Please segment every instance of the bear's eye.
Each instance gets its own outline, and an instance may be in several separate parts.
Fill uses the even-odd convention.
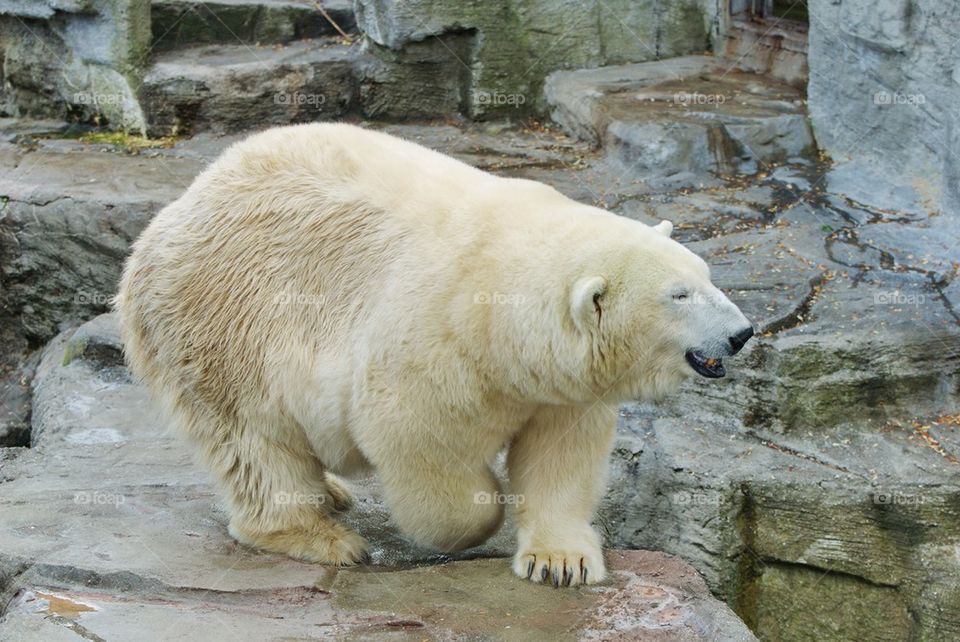
[[[673,294],[673,298],[675,301],[682,302],[687,300],[690,294],[686,291],[681,291]]]

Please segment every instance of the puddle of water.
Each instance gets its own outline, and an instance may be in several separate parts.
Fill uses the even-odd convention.
[[[33,594],[40,600],[37,606],[37,611],[56,615],[70,619],[76,619],[82,613],[96,611],[96,607],[85,603],[73,600],[68,597],[51,593],[37,591]]]

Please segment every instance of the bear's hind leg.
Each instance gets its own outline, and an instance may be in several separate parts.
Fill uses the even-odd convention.
[[[384,494],[393,519],[403,532],[420,544],[447,552],[457,551],[479,545],[499,529],[504,517],[504,507],[500,501],[502,487],[488,466],[482,464],[471,466],[466,465],[467,457],[438,446],[405,451],[396,447],[397,460],[378,467],[378,476],[383,485]]]
[[[232,425],[227,429],[199,440],[205,460],[216,475],[227,496],[231,514],[229,533],[242,544],[312,562],[340,565],[354,564],[366,558],[367,544],[363,538],[334,519],[331,513],[349,506],[350,494],[336,477],[328,477],[305,439],[295,433],[277,428],[269,431],[262,426]],[[198,436],[198,430],[188,430],[194,437]]]

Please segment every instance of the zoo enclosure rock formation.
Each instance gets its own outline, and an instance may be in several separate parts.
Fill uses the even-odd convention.
[[[553,131],[526,132],[502,124],[402,126],[391,129],[500,174],[543,180],[574,198],[650,223],[666,217],[676,223],[675,235],[709,260],[718,282],[762,330],[719,383],[694,381],[659,410],[631,405],[622,410],[611,488],[600,517],[610,546],[664,550],[691,562],[709,585],[762,636],[783,639],[869,635],[882,639],[948,639],[959,636],[956,547],[960,536],[957,520],[960,369],[956,132],[956,41],[941,36],[960,27],[960,18],[948,3],[847,0],[811,6],[809,121],[803,115],[803,88],[740,72],[718,54],[650,60],[648,35],[631,43],[625,30],[654,25],[668,54],[699,53],[723,34],[715,2],[672,16],[664,2],[590,4],[587,10],[555,2],[497,2],[498,12],[487,16],[474,5],[418,0],[416,16],[377,2],[360,1],[356,22],[342,1],[322,4],[351,37],[347,42],[310,8],[272,0],[219,3],[165,0],[152,3],[154,47],[133,90],[151,134],[226,133],[271,123],[346,117],[410,118],[464,113],[480,119],[550,111],[581,143]],[[205,135],[144,151],[67,139],[59,124],[16,122],[0,131],[0,315],[4,346],[0,375],[0,444],[25,445],[41,437],[60,403],[43,391],[50,369],[30,387],[41,348],[56,335],[105,310],[130,242],[159,208],[175,198],[204,164],[233,139]],[[3,108],[53,116],[102,117],[117,126],[123,117],[68,105],[60,89],[31,93],[44,76],[60,22],[88,19],[107,4],[64,1],[0,2],[0,25],[40,26],[33,50],[0,35],[0,50],[16,44],[3,89]],[[70,412],[94,409],[69,428],[105,440],[117,381],[105,385],[98,365],[78,386]],[[400,564],[399,553],[372,499],[359,514],[384,545],[381,561]],[[0,479],[21,475],[10,461],[36,456],[40,448],[3,450]],[[723,108],[678,101],[694,92],[738,97]],[[811,139],[842,163],[833,167],[810,150]],[[206,489],[191,499],[198,513],[213,505]],[[506,553],[511,545],[501,537],[481,554]],[[564,56],[597,69],[562,69]],[[24,16],[26,5],[53,8],[42,16]],[[501,38],[500,47],[480,48],[486,37]],[[203,486],[185,466],[175,474]],[[552,71],[543,96],[535,88]],[[655,146],[643,136],[660,128]],[[66,370],[97,362],[90,356]]]
[[[750,181],[708,179],[705,188],[668,188],[611,170],[607,155],[553,131],[524,130],[495,125],[394,125],[385,128],[494,172],[544,181],[574,198],[650,223],[666,217],[676,222],[675,236],[708,259],[717,282],[762,330],[717,382],[693,381],[659,410],[631,404],[622,408],[610,488],[599,518],[608,546],[662,550],[690,561],[710,586],[759,634],[797,640],[815,624],[824,636],[853,635],[867,619],[877,637],[950,637],[960,632],[958,597],[951,581],[960,571],[951,552],[960,535],[954,499],[960,489],[958,427],[939,415],[956,405],[960,365],[957,280],[951,250],[960,229],[945,216],[880,212],[811,186],[826,185],[827,168],[800,157]],[[37,137],[43,127],[11,127],[4,150],[10,181],[5,251],[13,329],[32,346],[64,326],[68,333],[49,349],[32,387],[34,448],[4,451],[24,462],[42,453],[44,440],[77,432],[73,440],[113,440],[154,419],[140,388],[125,381],[117,347],[110,349],[108,316],[71,336],[69,328],[105,309],[126,247],[156,209],[187,185],[197,170],[237,137],[203,136],[131,155],[115,145]],[[374,493],[366,492],[353,524],[380,545],[376,563],[409,563]],[[204,485],[203,493],[156,510],[211,510],[215,500],[200,473],[184,461],[168,473],[187,485]],[[86,220],[44,209],[66,202],[59,190],[97,214]],[[509,528],[474,555],[507,554],[511,547]],[[95,224],[126,208],[144,213],[128,219],[128,227]],[[85,490],[150,497],[150,489],[119,490],[110,481]],[[69,270],[50,262],[58,243],[71,243]],[[104,180],[93,183],[69,169],[98,163]],[[888,606],[884,618],[866,618],[877,599]],[[832,609],[831,590],[845,596],[846,610]],[[22,476],[9,460],[1,466],[12,483]],[[42,285],[43,298],[31,298],[30,281]],[[229,539],[218,529],[214,540],[227,547]]]

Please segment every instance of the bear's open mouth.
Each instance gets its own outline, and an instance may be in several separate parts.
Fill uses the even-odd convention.
[[[697,350],[688,350],[685,355],[687,361],[696,372],[702,376],[709,378],[720,378],[725,376],[725,370],[721,358],[709,358],[701,352]]]

